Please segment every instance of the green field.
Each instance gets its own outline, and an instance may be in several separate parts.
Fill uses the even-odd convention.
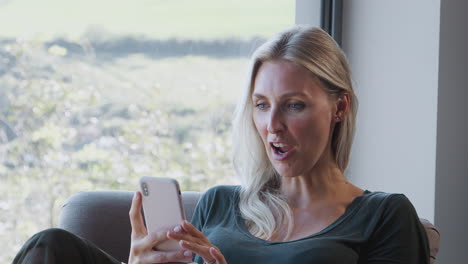
[[[197,0],[81,0],[77,1],[65,0],[9,0],[0,2],[0,37],[15,37],[38,38],[42,40],[46,40],[57,37],[66,37],[76,40],[86,33],[100,34],[104,32],[115,35],[143,35],[151,38],[164,39],[173,37],[188,39],[206,39],[234,37],[247,38],[254,36],[268,36],[278,31],[294,24],[294,18],[295,0],[289,0]]]
[[[244,82],[244,77],[248,64],[248,59],[244,58],[219,60],[205,57],[184,57],[155,60],[148,59],[143,56],[137,56],[121,59],[110,65],[103,67],[100,75],[101,81],[106,84],[102,89],[103,96],[114,102],[130,103],[150,105],[175,104],[197,110],[215,105],[235,104]]]

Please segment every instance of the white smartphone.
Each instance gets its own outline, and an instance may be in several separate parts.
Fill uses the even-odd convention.
[[[149,233],[150,232],[173,229],[175,226],[180,225],[185,218],[185,212],[183,206],[181,194],[178,182],[174,179],[169,178],[151,177],[144,176],[140,178],[139,183],[142,195],[142,202],[146,227]],[[181,249],[177,241],[173,240],[167,240],[156,246],[156,249],[160,251],[172,251]]]

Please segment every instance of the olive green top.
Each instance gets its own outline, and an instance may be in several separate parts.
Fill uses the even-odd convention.
[[[192,224],[204,233],[211,242],[220,249],[229,264],[265,263],[294,264],[306,263],[329,264],[380,263],[429,264],[429,246],[425,231],[411,203],[404,195],[365,191],[363,195],[355,198],[347,208],[344,214],[323,230],[300,239],[284,242],[271,242],[256,237],[249,233],[238,207],[240,186],[217,186],[207,191],[200,200],[195,210],[192,220]],[[195,256],[194,262],[204,263],[200,256]]]

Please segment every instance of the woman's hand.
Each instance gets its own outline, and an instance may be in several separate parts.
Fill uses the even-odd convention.
[[[179,226],[175,227],[172,231],[168,232],[167,236],[171,239],[178,240],[181,247],[185,249],[195,253],[203,258],[204,262],[208,264],[227,264],[226,260],[217,247],[216,247],[208,240],[204,234],[187,221],[185,221]]]
[[[133,198],[131,208],[129,214],[132,228],[131,237],[131,246],[129,259],[128,263],[131,264],[156,263],[187,263],[192,262],[193,253],[191,251],[182,249],[177,251],[168,252],[157,251],[153,249],[160,243],[167,240],[167,231],[161,231],[148,234],[146,227],[144,225],[143,218],[141,213],[142,199],[140,192],[136,192]]]

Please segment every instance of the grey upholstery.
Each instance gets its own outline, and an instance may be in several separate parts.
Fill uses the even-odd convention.
[[[66,200],[62,208],[59,221],[59,227],[69,231],[90,241],[122,262],[127,262],[129,253],[131,228],[129,217],[129,212],[134,191],[87,191],[77,193]],[[190,220],[201,193],[195,192],[183,192],[182,196],[187,220]]]
[[[127,191],[87,191],[85,192],[80,192],[70,197],[64,204],[61,213],[59,223],[59,227],[69,231],[84,238],[88,239],[120,261],[127,262],[130,245],[130,236],[131,230],[128,212],[130,208],[133,192]],[[429,239],[431,250],[431,263],[434,263],[439,247],[439,234],[436,228],[427,220],[421,218],[421,221],[425,227]],[[187,219],[190,220],[201,193],[197,192],[183,192],[182,194],[185,211]]]

